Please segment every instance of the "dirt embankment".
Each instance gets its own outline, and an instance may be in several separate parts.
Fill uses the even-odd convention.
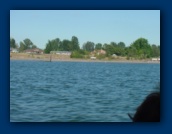
[[[133,63],[161,63],[159,62],[151,61],[150,59],[144,60],[128,60],[124,57],[119,58],[111,59],[110,60],[107,58],[101,60],[95,59],[97,60],[85,59],[78,59],[70,58],[70,56],[69,55],[65,55],[49,54],[35,54],[19,53],[10,53],[10,60],[35,60],[50,61],[50,60],[53,61],[70,61],[87,62],[116,62]]]
[[[70,59],[70,56],[68,55],[59,55],[51,54],[53,55],[49,54],[34,54],[20,53],[10,53],[10,59],[21,60],[50,60],[50,58],[53,60],[63,60]]]

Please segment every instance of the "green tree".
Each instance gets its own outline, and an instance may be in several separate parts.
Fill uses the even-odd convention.
[[[27,49],[30,49],[37,48],[37,46],[33,44],[31,40],[27,38],[22,41],[24,42],[20,42],[19,52],[20,51],[21,52]]]
[[[78,50],[80,49],[79,44],[78,38],[76,36],[72,36],[71,42],[70,45],[71,45],[70,48],[71,51]]]
[[[137,50],[134,46],[130,46],[125,50],[127,51],[127,55],[129,58],[132,57],[136,57],[137,55]]]
[[[24,43],[27,49],[31,49],[33,45],[34,45],[30,39],[27,38],[23,40]]]
[[[108,44],[106,43],[104,43],[102,48],[104,49],[102,50],[106,50],[106,48]]]
[[[22,51],[26,50],[26,45],[22,42],[20,42],[19,52],[24,52]]]
[[[135,42],[134,40],[134,44],[133,42],[131,46],[135,48],[136,48],[137,54],[137,58],[141,59],[148,58],[151,56],[151,48],[150,44],[149,44],[147,39],[143,38],[141,38],[137,39]]]
[[[125,43],[124,42],[120,42],[116,45],[119,47],[124,49],[125,47]]]
[[[92,42],[88,41],[85,43],[84,42],[83,49],[84,50],[85,50],[89,52],[90,52],[94,51],[94,46],[96,45]]]
[[[55,38],[57,39],[54,39],[50,41],[52,46],[52,51],[55,51],[60,50],[60,45],[61,43],[59,38]]]
[[[114,47],[113,49],[113,53],[119,56],[124,56],[125,54],[125,48],[122,48],[118,46],[119,47]]]
[[[44,51],[46,53],[51,53],[49,52],[53,51],[53,41],[48,40],[48,44],[47,42],[46,47]]]
[[[71,57],[72,58],[88,58],[88,52],[84,50],[80,49],[81,50],[76,50],[72,52]]]
[[[55,38],[57,39],[50,40],[49,39],[47,44],[46,42],[46,48],[44,50],[45,53],[50,53],[51,51],[55,51],[60,50],[61,42],[59,38]]]
[[[109,43],[111,44],[104,44],[104,49],[106,52],[106,56],[110,56],[114,54],[118,55],[119,56],[125,56],[126,52],[125,51],[125,44],[123,42],[119,42],[118,44],[114,42]]]
[[[126,52],[125,51],[125,43],[123,42],[119,42],[117,45],[117,47],[115,47],[115,53],[120,56],[125,56]]]
[[[114,46],[112,45],[106,44],[105,46],[106,56],[112,56],[110,55],[114,54]]]
[[[71,51],[72,49],[71,45],[71,41],[66,39],[64,39],[61,44],[60,49],[63,51]]]
[[[114,46],[112,47],[117,47],[118,44],[116,42],[111,42],[110,45]]]
[[[158,46],[159,52],[159,57],[160,55],[160,45]]]
[[[102,44],[101,43],[97,43],[95,46],[95,50],[101,50],[102,48]]]
[[[36,45],[32,45],[32,49],[34,49],[38,47]]]
[[[17,48],[18,47],[14,38],[10,38],[10,48]]]
[[[160,55],[160,50],[158,45],[157,47],[154,43],[151,47],[152,49],[152,55],[150,56],[155,57],[159,57]]]

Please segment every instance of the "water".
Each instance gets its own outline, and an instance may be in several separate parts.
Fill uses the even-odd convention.
[[[155,90],[156,85],[160,82],[160,64],[132,63],[121,63],[77,62],[53,62],[12,60],[10,62],[10,121],[13,122],[131,122],[127,114],[128,113],[134,113],[138,105],[142,102],[146,95]]]

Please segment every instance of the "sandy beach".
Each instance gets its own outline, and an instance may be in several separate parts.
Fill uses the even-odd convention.
[[[60,55],[52,54],[54,55],[46,54],[35,54],[19,53],[10,53],[10,60],[27,60],[44,61],[50,61],[50,56],[51,58],[52,63],[54,61],[66,61],[71,62],[69,61],[74,62],[112,62],[129,63],[161,63],[158,61],[151,61],[150,59],[142,60],[127,60],[124,56],[123,58],[111,59],[112,60],[107,59],[103,59],[101,60],[97,59],[93,60],[89,59],[80,59],[70,58],[70,56],[66,55]]]

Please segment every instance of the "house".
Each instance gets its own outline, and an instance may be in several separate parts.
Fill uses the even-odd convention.
[[[25,53],[32,54],[43,54],[43,50],[42,50],[38,48],[33,48],[35,49],[28,49],[24,51]]]
[[[10,52],[13,53],[18,53],[18,50],[14,48],[10,48]]]
[[[64,55],[69,55],[70,57],[71,53],[70,51],[52,51],[49,53],[53,54]]]
[[[101,49],[102,50],[98,50],[97,53],[98,55],[102,54],[106,54],[106,51]]]
[[[102,55],[101,54],[103,55],[106,54],[106,51],[101,49],[102,50],[93,50],[95,51],[91,52],[91,55],[96,55],[94,54],[98,55]]]

